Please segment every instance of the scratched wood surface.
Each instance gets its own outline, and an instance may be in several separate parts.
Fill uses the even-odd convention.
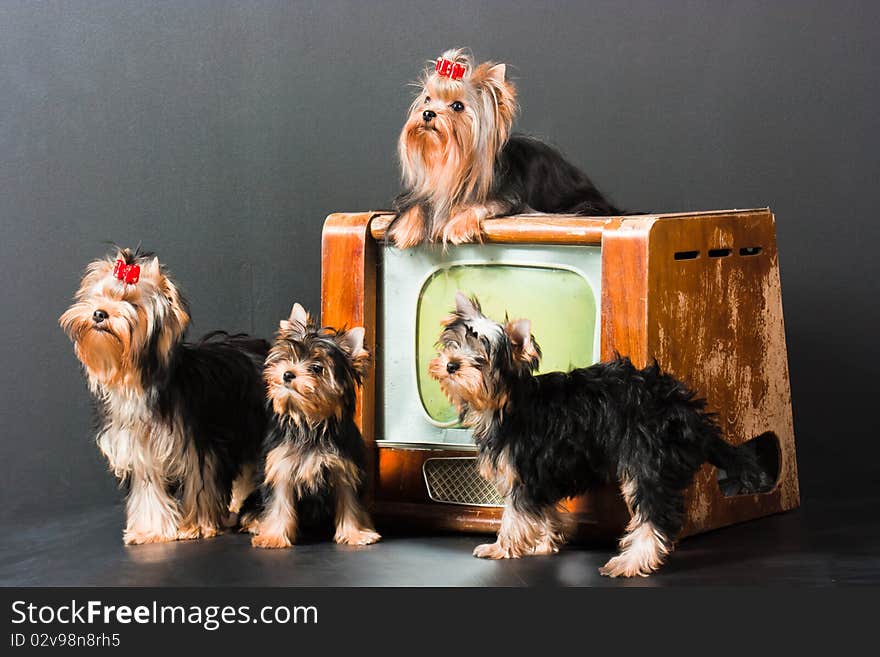
[[[485,221],[483,225],[483,242],[594,245],[601,244],[605,230],[619,226],[623,221],[632,227],[633,222],[682,217],[708,217],[727,214],[731,212],[750,212],[752,211],[706,211],[700,212],[638,215],[623,217],[592,217],[573,215],[562,215],[530,214],[502,217]],[[394,216],[386,212],[376,212],[371,224],[371,233],[374,239],[380,242],[384,240],[386,231]]]
[[[674,375],[678,376],[708,400],[710,410],[716,412],[726,440],[739,445],[769,431],[778,439],[780,468],[776,487],[767,494],[724,497],[717,486],[714,468],[704,464],[688,494],[685,533],[694,533],[799,506],[799,492],[774,219],[769,210],[701,218],[672,219],[656,222],[651,232],[649,260],[647,351]],[[675,261],[675,252],[698,251],[698,257]]]
[[[571,215],[519,215],[488,220],[484,222],[483,242],[522,243],[547,243],[593,245],[600,245],[603,229],[606,223],[615,220],[607,218],[583,217]],[[385,232],[394,215],[382,214],[374,219],[371,230],[373,238],[380,241],[385,239]]]
[[[376,342],[376,306],[377,246],[368,233],[372,213],[341,213],[330,215],[325,221],[322,236],[321,323],[337,328],[361,326],[365,328],[364,344],[373,356],[370,372],[364,379],[356,400],[356,420],[363,434],[367,449],[368,478],[365,484],[365,497],[368,502],[372,499],[377,474],[375,440],[375,397],[376,387],[375,364]]]

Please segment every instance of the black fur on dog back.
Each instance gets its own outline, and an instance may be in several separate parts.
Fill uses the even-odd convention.
[[[567,160],[553,147],[537,139],[514,133],[506,143],[496,159],[494,181],[491,197],[505,200],[513,206],[510,214],[532,211],[548,213],[567,213],[594,216],[622,215],[627,213],[612,204],[596,187],[585,173]]]
[[[178,417],[188,427],[201,461],[205,453],[211,451],[216,457],[217,477],[224,490],[228,490],[243,464],[257,460],[269,420],[265,403],[261,373],[262,365],[269,347],[266,341],[242,334],[230,335],[220,330],[206,335],[197,343],[182,343],[174,347],[167,368],[156,372],[157,378],[150,381],[147,389],[159,415],[169,423]]]
[[[675,538],[682,525],[683,510],[682,490],[688,486],[699,467],[707,461],[740,479],[741,493],[755,492],[768,482],[750,451],[726,443],[713,416],[706,411],[706,403],[678,380],[661,372],[656,363],[643,369],[635,368],[628,358],[617,359],[564,373],[507,377],[506,384],[509,401],[484,438],[478,440],[481,449],[497,464],[505,451],[521,484],[515,488],[513,502],[521,507],[539,509],[585,492],[596,485],[628,479],[636,481],[634,506],[670,538]]]

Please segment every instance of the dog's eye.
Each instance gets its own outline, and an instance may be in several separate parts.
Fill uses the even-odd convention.
[[[426,96],[425,100],[425,104],[429,103],[431,100],[430,96]]]
[[[449,106],[456,112],[462,112],[465,108],[463,103],[460,101],[455,101]]]
[[[487,365],[488,362],[486,358],[482,357],[476,357],[474,360],[474,364],[478,369],[483,367]]]
[[[311,365],[310,364],[309,369],[310,371],[315,374],[321,374],[323,371],[323,366],[319,364],[315,363]]]

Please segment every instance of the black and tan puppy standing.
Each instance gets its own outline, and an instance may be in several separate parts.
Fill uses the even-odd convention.
[[[457,294],[455,312],[446,320],[439,342],[440,352],[428,369],[460,414],[462,423],[472,429],[478,447],[481,475],[494,481],[507,500],[496,542],[476,547],[475,556],[496,559],[555,553],[564,540],[563,521],[557,507],[562,499],[582,494],[599,484],[618,481],[632,517],[620,544],[620,552],[599,571],[606,576],[646,576],[657,569],[671,550],[683,520],[683,492],[704,461],[725,469],[743,494],[766,489],[770,482],[747,447],[733,447],[722,439],[720,429],[704,405],[684,384],[653,366],[638,370],[625,357],[570,371],[534,375],[542,355],[526,318],[500,324],[483,315],[477,300]]]
[[[124,543],[133,544],[211,537],[235,523],[234,513],[255,487],[254,475],[267,420],[260,370],[269,345],[264,341],[216,331],[195,344],[183,341],[190,318],[187,305],[167,271],[152,254],[122,249],[117,254],[89,263],[72,306],[60,317],[60,325],[72,340],[98,408],[100,424],[97,442],[115,475],[128,486]]]
[[[361,326],[343,330],[316,326],[301,305],[295,303],[289,318],[280,322],[280,328],[265,363],[264,377],[269,403],[273,412],[271,425],[264,446],[263,488],[255,511],[243,511],[242,526],[254,534],[251,544],[263,548],[285,548],[295,543],[304,507],[315,509],[329,508],[335,527],[334,541],[341,544],[368,545],[381,539],[359,499],[359,491],[364,475],[364,443],[354,418],[356,390],[369,369],[370,355],[364,347],[364,330]]]

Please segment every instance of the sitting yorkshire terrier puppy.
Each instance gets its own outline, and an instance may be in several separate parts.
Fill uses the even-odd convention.
[[[263,548],[285,548],[294,544],[304,507],[308,507],[313,519],[330,503],[335,523],[335,542],[343,544],[368,545],[381,539],[357,495],[363,478],[364,448],[362,436],[354,420],[356,389],[369,369],[370,357],[363,345],[364,329],[360,327],[344,330],[316,327],[300,304],[294,304],[289,320],[283,320],[265,363],[264,375],[268,396],[274,415],[264,446],[264,482],[259,502],[254,506],[250,499],[242,516],[242,527],[254,533],[252,545]]]
[[[150,254],[122,249],[115,256],[93,261],[87,268],[72,306],[58,320],[72,341],[98,406],[101,426],[96,440],[116,477],[128,484],[124,543],[137,544],[214,536],[235,522],[234,513],[255,487],[254,475],[267,420],[260,371],[269,343],[244,336],[214,332],[195,344],[182,341],[190,319],[186,303],[163,266]]]
[[[475,66],[470,55],[464,49],[447,50],[424,74],[420,83],[422,88],[411,106],[397,145],[405,191],[394,201],[396,215],[387,234],[398,248],[407,248],[428,241],[457,244],[481,239],[483,220],[522,212],[568,213],[586,215],[615,215],[624,214],[601,194],[586,175],[550,146],[535,139],[510,133],[517,109],[516,90],[506,78],[506,65],[488,62]]]
[[[440,340],[441,352],[430,364],[428,371],[460,413],[462,424],[472,428],[479,451],[480,470],[507,498],[497,542],[476,547],[474,556],[497,559],[556,553],[564,538],[557,506],[562,499],[583,493],[601,483],[617,481],[632,517],[620,545],[621,551],[599,571],[606,576],[646,576],[660,567],[683,523],[683,492],[705,460],[737,479],[742,493],[759,491],[769,484],[751,452],[725,443],[703,400],[698,399],[679,381],[660,372],[656,364],[639,371],[625,357],[575,370],[535,375],[541,353],[530,331],[530,320],[522,319],[499,324],[484,316],[476,299],[470,300],[458,293],[455,312],[446,320]]]

